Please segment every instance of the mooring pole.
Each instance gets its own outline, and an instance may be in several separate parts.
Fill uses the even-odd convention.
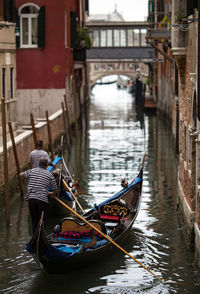
[[[53,147],[51,133],[51,131],[48,112],[46,109],[45,115],[46,113],[47,128],[49,141],[49,145],[51,154],[51,160],[53,161],[54,158]]]
[[[19,162],[18,157],[15,141],[13,131],[11,122],[8,122],[9,130],[12,143],[13,147],[13,149],[15,160],[17,172],[18,179],[20,192],[20,193],[22,200],[24,195],[23,190],[22,179],[19,175],[21,171],[20,170]]]
[[[73,78],[73,100],[74,106],[74,110],[75,126],[76,134],[77,138],[79,134],[78,123],[77,107],[77,102],[76,98],[77,100],[76,94],[76,90],[75,86],[76,88],[75,82],[75,78]]]
[[[66,113],[64,108],[64,104],[62,101],[61,104],[63,114],[63,118],[64,124],[65,134],[67,145],[68,150],[70,153],[70,144],[68,135],[67,126],[67,122]]]
[[[30,120],[32,128],[33,133],[33,137],[35,146],[36,148],[37,142],[37,136],[35,126],[33,113],[30,113]]]
[[[3,140],[3,144],[4,168],[4,178],[5,196],[5,210],[6,224],[9,225],[10,225],[10,221],[9,204],[9,200],[8,181],[8,170],[7,151],[7,146],[6,127],[6,119],[5,102],[5,98],[2,98],[1,100],[1,104],[2,122],[2,130]]]
[[[70,138],[71,142],[72,140],[72,135],[71,128],[70,124],[69,111],[67,100],[66,95],[64,95],[64,99],[66,111],[67,122],[68,124],[68,130]]]

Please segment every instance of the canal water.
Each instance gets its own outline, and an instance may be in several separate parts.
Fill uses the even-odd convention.
[[[127,294],[134,293],[187,293],[191,294],[200,293],[200,284],[199,275],[194,266],[194,255],[186,247],[183,235],[182,223],[177,208],[177,159],[173,149],[173,144],[170,129],[165,123],[154,116],[145,115],[139,111],[135,105],[134,97],[125,90],[118,90],[115,83],[111,85],[97,85],[93,88],[88,112],[88,116],[83,129],[73,147],[70,155],[65,155],[70,171],[79,177],[83,193],[79,200],[85,209],[92,207],[94,203],[98,203],[106,199],[121,188],[121,179],[125,177],[129,181],[138,174],[145,151],[146,157],[144,171],[143,194],[140,211],[128,239],[124,242],[124,249],[153,273],[167,281],[164,283],[117,249],[112,256],[107,256],[98,262],[64,275],[51,275],[40,269],[33,259],[25,250],[25,245],[32,235],[26,202],[19,200],[12,204],[11,211],[11,227],[6,227],[3,214],[0,219],[0,293],[28,293],[32,294],[57,293],[61,294],[98,293],[108,294],[113,293]],[[49,219],[48,230],[50,231],[57,219]]]

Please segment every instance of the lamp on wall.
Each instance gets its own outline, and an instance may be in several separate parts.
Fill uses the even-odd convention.
[[[15,29],[15,35],[16,37],[20,35],[19,31],[19,27],[16,26]]]

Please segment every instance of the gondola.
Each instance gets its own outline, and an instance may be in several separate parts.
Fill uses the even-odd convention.
[[[55,226],[53,233],[48,236],[45,235],[44,229],[42,223],[42,219],[32,238],[26,246],[27,251],[32,254],[42,267],[49,273],[64,273],[83,266],[103,257],[108,253],[112,253],[114,245],[110,240],[116,242],[116,244],[121,244],[128,235],[139,211],[141,200],[143,177],[143,171],[145,156],[144,156],[141,168],[138,175],[129,183],[124,183],[124,188],[107,200],[97,205],[95,204],[93,208],[81,215],[81,220],[84,218],[85,222],[79,220],[77,216],[73,217],[64,217],[59,224]],[[88,221],[92,225],[93,229],[88,225]]]

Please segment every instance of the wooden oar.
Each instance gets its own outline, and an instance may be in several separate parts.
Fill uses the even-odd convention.
[[[65,187],[70,193],[75,201],[78,205],[82,212],[83,214],[84,212],[84,211],[82,207],[76,197],[71,190],[68,185],[65,181],[64,179],[62,180]]]
[[[106,239],[122,251],[132,259],[145,269],[154,276],[160,280],[165,282],[165,280],[159,277],[155,274],[152,272],[146,267],[131,255],[115,242],[108,236],[103,233],[102,231],[97,228],[83,217],[83,216],[80,215],[66,204],[60,200],[60,199],[55,196],[54,198],[60,203],[73,213],[83,221],[89,225],[91,227],[98,232]]]
[[[144,167],[144,165],[146,157],[146,153],[144,153],[142,164],[142,170]]]

